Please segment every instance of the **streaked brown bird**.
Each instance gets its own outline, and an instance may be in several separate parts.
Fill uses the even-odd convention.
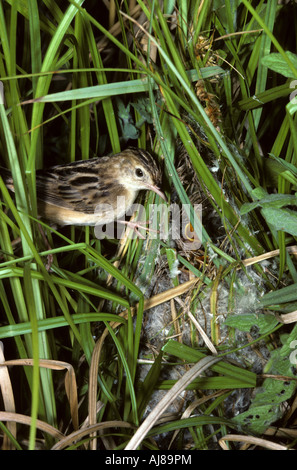
[[[39,216],[59,225],[102,225],[112,222],[117,219],[121,219],[133,204],[140,190],[150,190],[159,195],[162,199],[166,200],[165,195],[160,189],[162,174],[157,164],[151,155],[145,150],[134,148],[129,148],[112,156],[83,160],[56,166],[36,172],[36,182],[38,209]],[[6,185],[10,190],[14,192],[14,185],[11,173],[7,170],[0,168],[0,173]]]

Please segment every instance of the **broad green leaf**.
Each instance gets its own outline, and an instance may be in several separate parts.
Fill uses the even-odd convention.
[[[292,205],[297,205],[297,198],[295,195],[279,194],[270,194],[264,198],[254,202],[250,203],[246,203],[241,206],[240,212],[242,215],[247,213],[256,208],[256,207],[260,207],[273,210],[275,209],[279,209],[285,206]]]
[[[294,210],[286,209],[274,208],[268,207],[270,208],[263,208],[262,213],[268,223],[270,224],[277,230],[283,231],[297,237],[297,212],[293,211]]]
[[[247,428],[256,434],[262,434],[267,428],[272,423],[278,419],[281,415],[279,407],[275,406],[271,404],[267,404],[262,406],[252,406],[246,411],[233,418],[233,422],[245,428]]]
[[[260,301],[260,305],[261,307],[265,307],[270,305],[279,304],[290,302],[297,300],[297,284],[293,284],[286,287],[268,293],[263,296]]]
[[[258,187],[254,189],[251,194],[256,199],[261,199],[267,196],[267,191],[263,190],[265,189],[261,187]]]
[[[279,53],[272,53],[262,58],[262,65],[263,65],[276,72],[288,78],[293,77],[294,77],[292,71],[285,60],[283,56]],[[297,68],[297,55],[289,51],[286,51],[286,56],[287,54],[288,58],[292,63],[295,68]]]
[[[255,326],[258,327],[260,334],[265,334],[275,327],[278,323],[278,320],[272,315],[266,314],[268,315],[262,314],[243,314],[239,315],[234,315],[230,316],[225,320],[224,324],[237,329],[241,331],[249,332],[251,328]]]

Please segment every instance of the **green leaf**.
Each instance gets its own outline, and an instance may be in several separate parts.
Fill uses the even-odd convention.
[[[173,431],[177,429],[183,429],[188,427],[192,427],[208,425],[215,425],[213,424],[223,425],[224,424],[234,429],[238,429],[238,425],[232,420],[229,420],[225,418],[221,417],[213,416],[202,415],[200,416],[196,416],[184,419],[181,419],[177,421],[170,421],[165,424],[162,424],[153,428],[148,434],[148,436],[160,435],[162,433]]]
[[[156,384],[159,379],[161,371],[162,364],[163,352],[161,351],[155,360],[144,380],[140,387],[140,390],[137,397],[138,402],[139,416],[142,416],[154,390]]]
[[[234,423],[248,429],[256,434],[262,434],[270,424],[277,420],[281,415],[279,407],[268,404],[269,405],[257,406],[251,406],[247,411],[240,414],[233,419]]]
[[[250,388],[254,387],[250,384],[247,384],[243,379],[230,377],[230,376],[216,376],[212,377],[207,377],[197,378],[191,382],[191,384],[187,386],[186,390],[218,390],[229,389]],[[170,390],[177,381],[171,380],[163,380],[158,383],[156,388],[159,390]]]
[[[147,92],[149,87],[148,79],[146,78],[132,80],[119,82],[114,82],[99,85],[91,86],[49,94],[39,97],[34,100],[36,102],[44,103],[46,102],[69,101],[83,99],[92,99],[97,100],[113,96],[124,95]],[[187,73],[188,78],[194,81],[198,79],[197,72],[192,70]],[[208,68],[203,68],[201,72],[203,78],[207,78],[208,74],[206,72]],[[218,68],[217,69],[218,74],[223,73],[222,69]],[[114,69],[114,71],[120,71],[123,69]],[[157,89],[157,84],[154,84],[154,89]],[[153,78],[157,79],[157,75]]]
[[[240,209],[240,214],[243,215],[244,215],[260,206],[258,200],[257,202],[249,203],[244,203]]]
[[[260,334],[265,334],[275,327],[278,323],[278,320],[272,315],[265,315],[259,314],[261,315],[251,314],[243,314],[241,315],[233,315],[227,318],[224,324],[232,327],[236,328],[241,331],[249,332],[251,328],[255,326],[258,327]]]
[[[262,58],[262,65],[263,65],[276,72],[288,78],[294,77],[294,76],[291,69],[289,68],[288,64],[280,53],[272,53]],[[285,53],[296,69],[297,67],[297,55],[289,51],[286,51]]]
[[[246,203],[241,206],[240,212],[242,215],[253,210],[257,207],[267,208],[273,210],[276,208],[280,208],[284,206],[291,205],[297,205],[297,199],[295,195],[283,194],[271,194],[257,201],[250,203]]]
[[[246,388],[255,386],[256,375],[252,372],[222,361],[218,363],[211,366],[211,370],[220,374],[222,374],[226,377],[238,378],[241,382],[242,386],[246,387]],[[172,340],[170,340],[163,346],[162,351],[170,355],[173,355],[183,360],[183,361],[196,362],[205,357],[207,357],[203,353],[197,350],[185,345]]]
[[[261,199],[266,197],[268,193],[261,187],[258,187],[254,189],[251,194],[256,199]]]
[[[260,307],[267,307],[267,306],[276,304],[277,305],[284,303],[291,302],[297,300],[297,285],[296,283],[289,286],[268,293],[263,296],[260,301]]]
[[[289,209],[269,208],[263,208],[262,213],[268,223],[274,227],[277,231],[283,231],[297,237],[297,213]]]

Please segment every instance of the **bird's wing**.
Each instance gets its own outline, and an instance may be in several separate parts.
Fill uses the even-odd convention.
[[[95,168],[84,162],[79,166],[76,161],[73,165],[68,165],[56,167],[51,169],[38,171],[36,175],[36,183],[38,199],[46,203],[58,206],[58,207],[68,209],[86,212],[93,212],[99,197],[106,192],[106,188],[103,183],[102,179],[99,175],[99,168]]]

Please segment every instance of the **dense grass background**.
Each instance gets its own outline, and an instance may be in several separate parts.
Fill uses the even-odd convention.
[[[158,1],[9,0],[0,2],[0,71],[4,100],[0,107],[0,165],[11,169],[16,191],[13,197],[0,179],[0,337],[2,341],[0,379],[2,395],[0,417],[2,448],[74,448],[211,449],[247,447],[296,448],[296,403],[297,221],[296,203],[297,173],[296,89],[297,85],[296,2],[201,1],[167,0],[161,5]],[[120,151],[130,144],[151,150],[159,161],[164,173],[163,187],[171,203],[189,204],[191,221],[195,222],[194,203],[202,203],[203,238],[200,250],[185,250],[183,243],[170,239],[97,240],[92,229],[64,228],[52,229],[42,222],[52,248],[48,251],[37,225],[35,172],[38,168]],[[145,205],[154,201],[154,194],[140,195]],[[55,257],[50,272],[46,268],[49,251]]]

